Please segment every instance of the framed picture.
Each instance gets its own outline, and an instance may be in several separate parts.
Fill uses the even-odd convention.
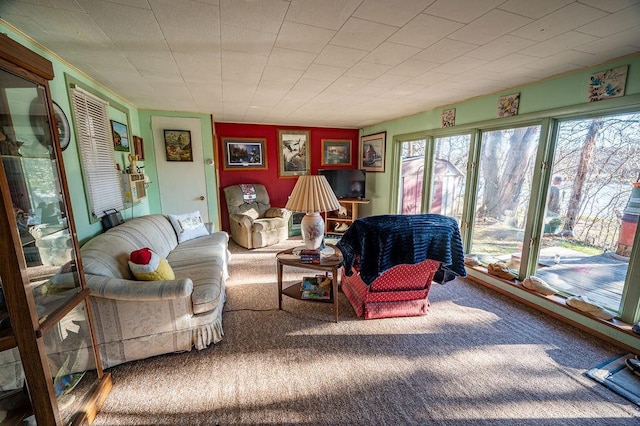
[[[134,150],[134,154],[137,155],[137,159],[141,161],[144,161],[144,153],[143,140],[141,137],[137,136],[132,136]]]
[[[442,111],[441,116],[441,127],[445,128],[446,127],[451,127],[455,125],[455,115],[456,111],[455,108],[451,108],[453,109],[447,109]]]
[[[343,140],[321,139],[321,148],[322,156],[321,165],[326,166],[326,165],[335,166],[351,166],[351,140]]]
[[[164,130],[166,161],[193,161],[193,157],[190,131],[186,130]]]
[[[386,132],[382,132],[380,133],[364,136],[360,138],[359,157],[359,168],[369,172],[385,172],[385,156],[386,136]]]
[[[114,145],[114,149],[118,151],[129,152],[129,139],[128,134],[127,125],[121,123],[110,119]]]
[[[279,140],[279,177],[291,177],[310,174],[309,148],[310,140],[310,131],[282,130],[278,130]]]
[[[513,94],[500,97],[498,101],[498,117],[502,118],[507,117],[514,116],[518,114],[519,105],[519,101],[520,93],[515,93],[517,94]]]
[[[623,96],[625,92],[626,80],[627,79],[628,65],[622,67],[611,69],[593,74],[590,77],[588,88],[588,101],[591,102],[617,97]]]
[[[266,144],[266,139],[254,138],[245,138],[223,137],[222,140],[224,160],[223,167],[224,170],[267,170]]]

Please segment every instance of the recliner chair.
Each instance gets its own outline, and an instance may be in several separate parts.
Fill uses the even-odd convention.
[[[281,242],[288,239],[289,220],[291,212],[283,208],[277,208],[271,207],[269,195],[263,184],[240,184],[224,188],[229,218],[231,237],[236,243],[248,249],[260,248]]]

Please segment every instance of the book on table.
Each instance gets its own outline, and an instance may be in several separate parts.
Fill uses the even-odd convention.
[[[329,300],[331,297],[332,281],[330,276],[321,274],[311,277],[303,277],[301,285],[302,299]]]

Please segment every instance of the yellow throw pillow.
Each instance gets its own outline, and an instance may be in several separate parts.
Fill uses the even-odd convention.
[[[136,279],[144,281],[169,280],[175,279],[175,275],[167,260],[163,258],[148,248],[147,247],[135,251],[130,254],[129,267]]]

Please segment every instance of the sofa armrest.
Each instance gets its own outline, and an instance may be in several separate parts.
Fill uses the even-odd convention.
[[[253,226],[254,221],[252,217],[248,215],[240,214],[232,214],[229,216],[230,222],[240,225],[240,227],[243,227],[249,229]]]
[[[282,218],[288,221],[288,220],[291,215],[291,211],[288,210],[284,208],[269,208],[265,213],[264,217],[269,218]]]
[[[186,298],[191,297],[193,290],[193,282],[190,278],[161,281],[139,281],[115,278],[86,274],[87,287],[91,290],[91,296],[117,300],[140,301],[169,300]]]

